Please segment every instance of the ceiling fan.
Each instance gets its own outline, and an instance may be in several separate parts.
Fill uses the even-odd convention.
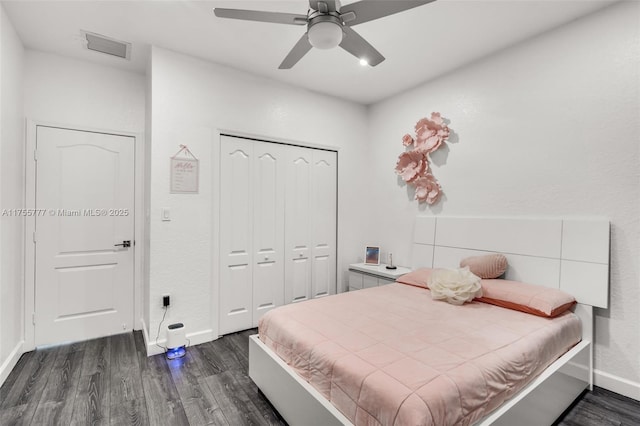
[[[330,49],[339,46],[359,59],[361,63],[376,66],[385,60],[384,56],[350,27],[427,4],[436,0],[378,0],[360,1],[342,6],[339,0],[309,0],[309,9],[307,15],[286,13],[231,9],[214,8],[216,17],[294,25],[307,25],[307,31],[299,40],[280,65],[278,69],[290,69],[313,47],[320,49]]]

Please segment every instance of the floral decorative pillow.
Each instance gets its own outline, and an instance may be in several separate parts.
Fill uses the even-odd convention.
[[[468,267],[456,269],[437,269],[432,272],[428,282],[428,286],[431,291],[432,298],[436,300],[442,300],[454,305],[461,305],[472,300],[477,297],[482,297],[482,292],[481,279],[477,276],[470,272]]]

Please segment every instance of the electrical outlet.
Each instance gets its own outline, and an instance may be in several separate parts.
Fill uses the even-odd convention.
[[[163,298],[163,307],[166,307],[170,306],[170,295],[168,294],[166,294],[162,296]]]

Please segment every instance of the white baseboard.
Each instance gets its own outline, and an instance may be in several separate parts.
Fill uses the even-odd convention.
[[[3,384],[15,366],[23,353],[23,349],[24,341],[19,341],[18,343],[10,353],[7,358],[0,366],[0,387]]]
[[[205,343],[211,341],[216,340],[219,336],[214,336],[213,329],[208,329],[186,334],[186,337],[189,341],[189,346]],[[158,343],[164,346],[166,339],[155,340],[151,341],[148,334],[146,325],[142,319],[143,333],[147,352],[147,356],[151,356],[164,353],[164,349],[155,344]]]
[[[148,352],[149,340],[148,328],[145,321],[144,322],[144,318],[140,318],[141,328],[142,329],[145,348],[147,348],[147,356],[149,356]]]
[[[594,384],[597,386],[628,397],[640,401],[640,383],[636,382],[595,369],[594,372]]]

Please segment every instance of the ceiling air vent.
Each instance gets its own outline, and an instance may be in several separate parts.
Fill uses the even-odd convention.
[[[90,50],[129,60],[131,52],[131,43],[121,41],[98,34],[85,31],[82,31],[83,36],[86,40],[86,48]]]

